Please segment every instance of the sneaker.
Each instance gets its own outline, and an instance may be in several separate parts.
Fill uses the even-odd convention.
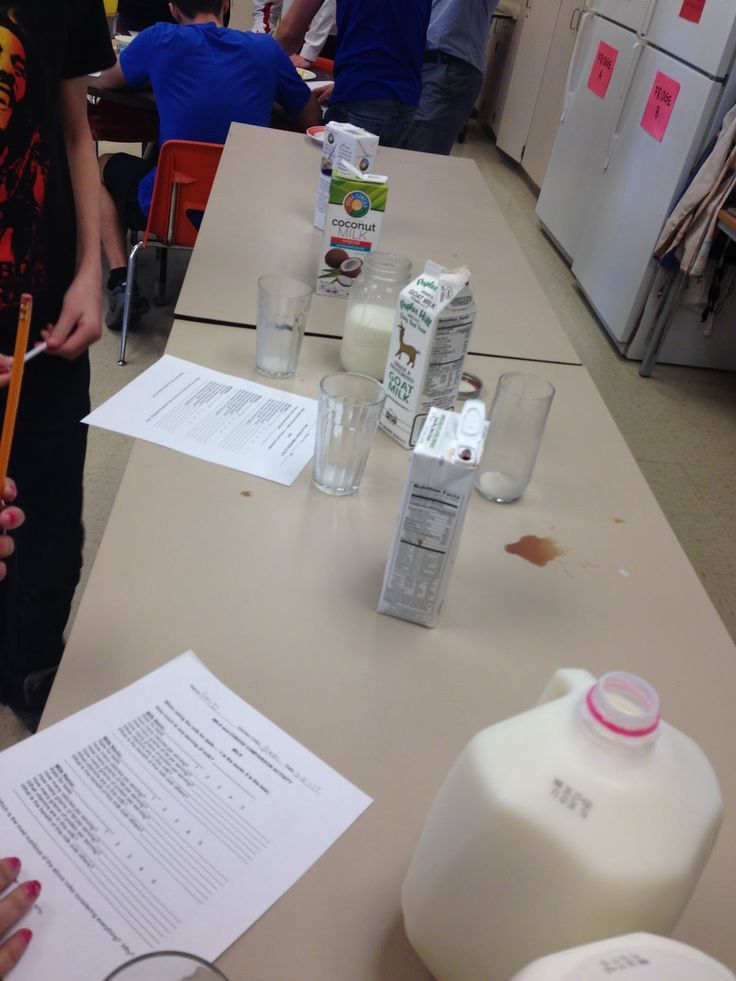
[[[105,319],[107,327],[113,331],[118,332],[122,330],[125,297],[126,283],[122,282],[116,288],[107,290],[108,302],[108,308]],[[137,284],[134,284],[131,310],[129,320],[129,330],[134,329],[140,319],[150,308],[149,302],[139,291]]]

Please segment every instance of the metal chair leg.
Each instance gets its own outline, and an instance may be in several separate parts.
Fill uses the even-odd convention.
[[[662,307],[648,335],[639,373],[641,377],[650,377],[657,361],[658,355],[670,325],[671,317],[684,285],[687,276],[679,269],[674,277]]]
[[[136,243],[131,250],[128,258],[126,289],[125,294],[119,358],[117,363],[122,366],[126,365],[125,356],[128,328],[135,282],[135,267],[138,251],[144,247],[143,241]]]
[[[154,302],[156,306],[164,306],[166,302],[167,268],[168,251],[164,246],[157,249],[158,267],[158,273],[154,296]]]

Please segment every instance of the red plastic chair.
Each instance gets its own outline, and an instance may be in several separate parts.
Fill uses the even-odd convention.
[[[172,248],[191,250],[194,245],[223,149],[223,145],[172,140],[166,142],[160,150],[148,222],[141,241],[134,245],[129,254],[119,357],[118,364],[124,365],[128,326],[135,278],[135,269],[138,253],[150,244],[158,249],[164,273],[159,280],[159,290],[165,277],[165,251]],[[162,297],[157,294],[156,301],[161,303]]]
[[[316,58],[312,65],[314,69],[327,72],[332,76],[334,73],[334,60],[326,58],[320,56]]]

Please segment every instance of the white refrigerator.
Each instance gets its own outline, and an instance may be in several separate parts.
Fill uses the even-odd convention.
[[[637,330],[657,266],[651,256],[664,221],[687,184],[688,177],[727,110],[736,102],[736,72],[732,72],[736,42],[736,0],[590,0],[572,57],[562,118],[538,201],[537,214],[546,230],[571,262],[573,274],[602,323],[624,356],[641,358],[646,332]],[[716,320],[711,336],[704,337],[694,317],[678,310],[660,355],[662,361],[736,369],[736,332],[727,325],[732,316],[725,310]]]

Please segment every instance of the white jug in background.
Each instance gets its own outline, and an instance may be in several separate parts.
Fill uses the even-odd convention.
[[[609,981],[612,975],[627,981],[736,981],[736,975],[722,964],[694,948],[671,939],[644,933],[638,933],[597,942],[548,956],[536,961],[513,977],[512,981]]]
[[[518,969],[547,954],[608,937],[639,931],[668,934],[676,925],[712,849],[720,822],[722,803],[717,779],[706,757],[692,740],[660,719],[658,694],[642,679],[620,671],[604,675],[598,682],[586,670],[562,669],[553,676],[536,708],[485,729],[471,740],[449,772],[432,805],[402,888],[402,905],[407,936],[427,967],[441,981],[507,981]]]

